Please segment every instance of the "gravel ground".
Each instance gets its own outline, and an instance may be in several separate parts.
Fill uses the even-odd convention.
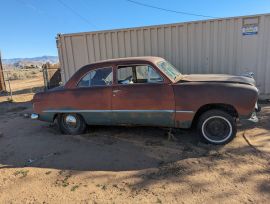
[[[194,131],[177,130],[175,134],[177,141],[167,141],[166,129],[143,127],[91,127],[86,135],[69,136],[61,135],[55,126],[38,121],[31,121],[26,114],[31,112],[31,103],[0,103],[0,203],[231,203],[269,203],[270,193],[270,105],[264,105],[260,117],[260,121],[256,126],[248,125],[239,125],[239,130],[236,138],[230,144],[223,146],[217,146],[202,144],[198,140]]]

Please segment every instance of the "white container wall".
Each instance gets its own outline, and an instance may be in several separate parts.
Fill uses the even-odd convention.
[[[57,43],[62,73],[62,79],[64,83],[71,77],[74,72],[84,65],[102,60],[114,58],[134,56],[159,56],[164,58],[169,61],[179,69],[183,74],[196,73],[209,73],[240,74],[248,72],[254,72],[258,87],[263,95],[270,95],[270,14],[210,20],[164,25],[104,31],[90,32],[58,35],[57,39]]]

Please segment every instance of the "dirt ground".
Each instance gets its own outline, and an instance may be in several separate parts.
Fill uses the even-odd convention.
[[[237,136],[230,144],[223,146],[207,145],[199,142],[194,131],[177,130],[175,134],[177,141],[167,141],[166,130],[160,128],[138,127],[93,127],[89,129],[89,134],[73,136],[61,135],[55,126],[39,121],[32,121],[24,115],[31,112],[31,103],[0,103],[0,203],[231,203],[270,203],[270,105],[264,105],[260,117],[260,121],[255,127],[248,124],[240,126]]]

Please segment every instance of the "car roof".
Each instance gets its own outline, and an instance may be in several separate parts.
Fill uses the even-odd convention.
[[[158,61],[163,61],[164,59],[160,57],[152,56],[142,56],[138,57],[129,57],[121,58],[109,59],[95,62],[89,65],[99,64],[108,63],[129,62],[131,62],[138,61],[136,62],[145,61],[143,62],[148,61],[154,63]]]
[[[119,58],[111,59],[100,61],[86,65],[81,68],[76,72],[74,74],[67,82],[65,86],[66,87],[71,87],[75,86],[75,83],[81,78],[82,74],[83,74],[97,68],[98,67],[106,66],[110,66],[113,64],[120,64],[131,63],[138,64],[143,63],[150,62],[154,64],[157,62],[162,61],[164,61],[164,59],[160,57],[150,56],[143,56],[141,57],[133,57]]]

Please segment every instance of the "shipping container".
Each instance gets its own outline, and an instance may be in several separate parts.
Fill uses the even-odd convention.
[[[180,23],[133,28],[101,31],[66,34],[59,34],[57,37],[57,44],[61,68],[62,82],[66,82],[76,70],[87,64],[102,60],[115,58],[135,56],[160,56],[171,62],[182,74],[199,73],[212,73],[233,74],[237,75],[249,72],[254,72],[254,76],[257,82],[257,87],[259,88],[262,95],[270,95],[270,14],[262,14],[258,15],[237,17]]]

